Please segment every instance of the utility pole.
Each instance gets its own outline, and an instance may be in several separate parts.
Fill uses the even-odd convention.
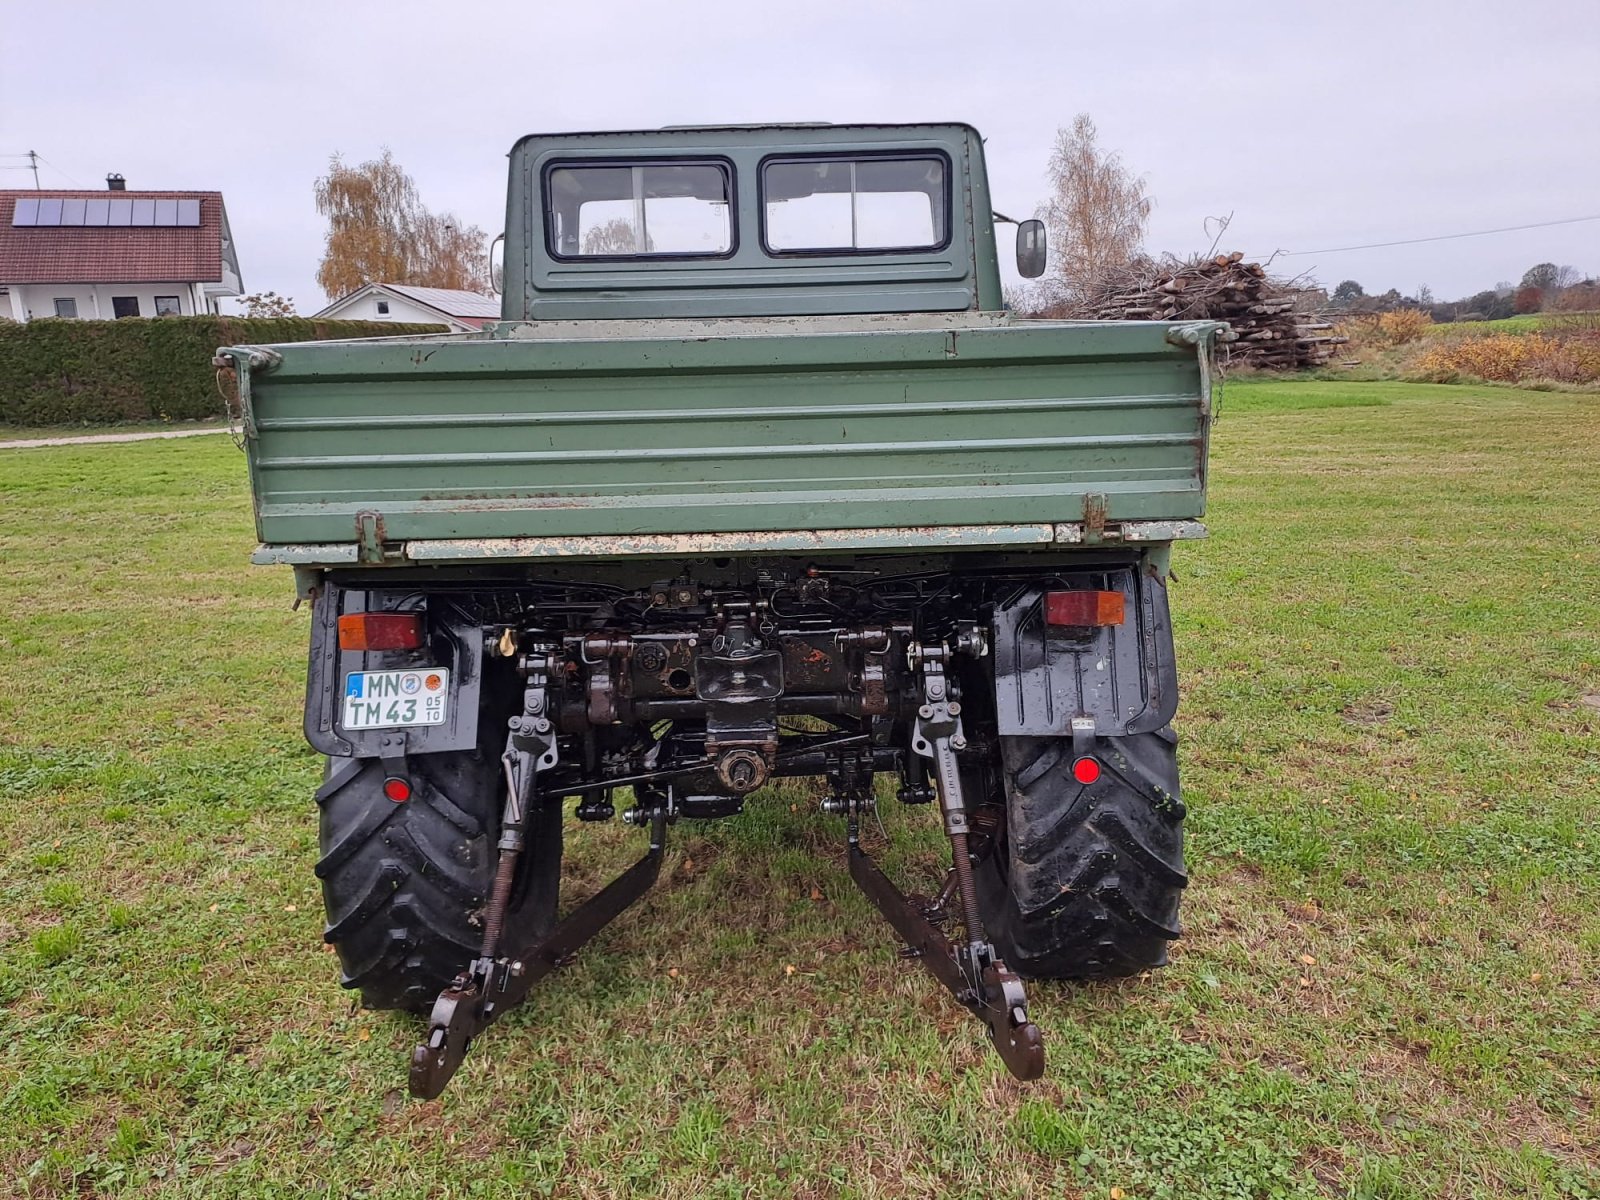
[[[30,161],[30,168],[32,171],[36,190],[40,190],[38,170],[38,154],[31,150],[26,153]]]

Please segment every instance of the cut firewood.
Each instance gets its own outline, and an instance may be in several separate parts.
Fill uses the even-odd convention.
[[[1159,260],[1141,258],[1106,276],[1099,287],[1076,303],[1060,304],[1050,315],[1101,320],[1218,320],[1227,322],[1237,336],[1222,352],[1225,362],[1277,369],[1301,369],[1325,365],[1346,339],[1322,332],[1334,328],[1323,312],[1305,302],[1307,293],[1271,276],[1263,264],[1244,261],[1244,253],[1237,251],[1182,260],[1169,256]]]

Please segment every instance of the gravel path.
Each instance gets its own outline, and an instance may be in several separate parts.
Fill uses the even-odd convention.
[[[120,443],[160,439],[168,439],[227,433],[227,427],[209,427],[200,429],[56,437],[0,441],[0,450],[9,450],[83,444]]]

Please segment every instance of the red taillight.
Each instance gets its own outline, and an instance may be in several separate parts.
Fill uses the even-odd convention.
[[[419,648],[424,642],[422,616],[416,613],[365,612],[341,616],[338,621],[339,648],[345,651],[402,650]]]
[[[1072,772],[1075,779],[1081,784],[1087,785],[1096,782],[1103,771],[1097,759],[1089,756],[1084,756],[1075,760],[1072,765]]]
[[[1125,617],[1125,598],[1123,592],[1113,591],[1084,590],[1080,591],[1052,591],[1045,594],[1045,623],[1054,626],[1074,626],[1083,627],[1123,625]]]
[[[385,796],[390,800],[396,803],[400,803],[409,799],[412,793],[412,788],[407,780],[397,777],[386,778],[383,788]]]

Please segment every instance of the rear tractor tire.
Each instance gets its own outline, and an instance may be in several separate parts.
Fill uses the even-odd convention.
[[[380,760],[331,758],[319,792],[321,857],[314,871],[322,882],[327,923],[324,937],[339,953],[344,987],[360,990],[365,1007],[427,1013],[437,995],[479,954],[482,940],[482,916],[492,885],[504,787],[498,758],[482,751],[413,756],[409,761],[413,794],[398,804],[383,794],[386,773]],[[561,807],[552,803],[529,817],[527,847],[507,923],[508,930],[542,932],[554,924],[561,853]]]
[[[1098,979],[1130,976],[1167,963],[1167,944],[1179,936],[1178,907],[1186,879],[1182,851],[1183,806],[1179,792],[1175,733],[1168,727],[1151,733],[1099,740],[1095,755],[1103,767],[1096,782],[1081,785],[1074,776],[1071,738],[1001,738],[1001,774],[1006,812],[1005,834],[978,872],[981,908],[989,936],[1007,965],[1025,977],[1068,979]]]

